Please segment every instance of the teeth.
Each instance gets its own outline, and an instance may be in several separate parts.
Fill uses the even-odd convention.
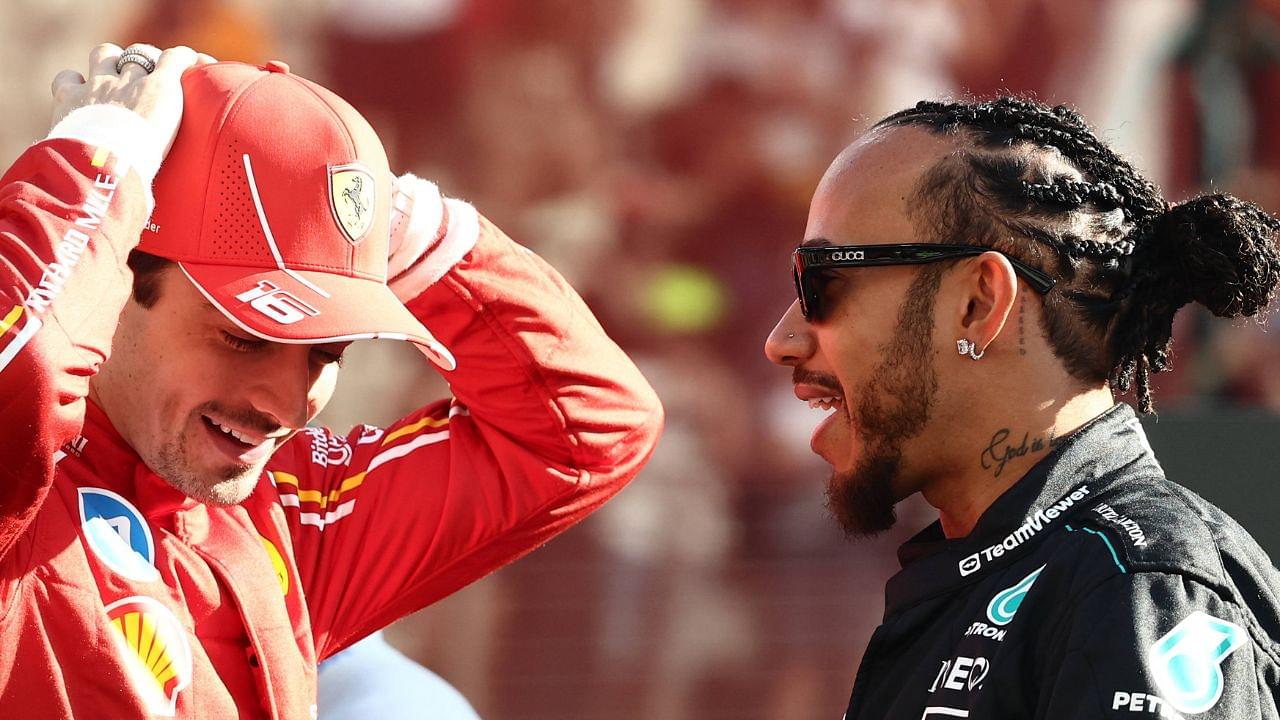
[[[227,426],[218,423],[218,427],[225,433],[231,436],[241,442],[250,445],[256,444],[253,440]]]
[[[816,409],[829,410],[842,406],[842,398],[835,396],[829,396],[827,397],[816,398],[808,400],[809,407]]]

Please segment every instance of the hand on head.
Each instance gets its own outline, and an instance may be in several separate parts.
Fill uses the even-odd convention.
[[[123,50],[114,44],[106,43],[93,48],[89,57],[89,72],[87,77],[76,70],[66,69],[54,76],[51,86],[54,102],[51,126],[56,124],[74,109],[93,104],[115,104],[135,112],[146,120],[158,137],[164,137],[166,153],[176,134],[182,112],[181,76],[189,68],[215,62],[214,58],[182,46],[162,51],[151,45],[136,43]]]

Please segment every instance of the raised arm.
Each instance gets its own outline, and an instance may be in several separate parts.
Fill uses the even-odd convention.
[[[659,401],[631,361],[605,334],[585,305],[557,273],[533,253],[510,240],[463,202],[443,201],[430,183],[416,182],[414,217],[432,219],[416,234],[409,261],[393,253],[394,290],[456,357],[458,369],[445,373],[456,398],[426,408],[385,429],[361,428],[342,439],[321,431],[300,435],[288,465],[272,473],[292,526],[297,560],[321,657],[529,552],[595,509],[637,473],[654,448],[663,422]]]
[[[151,209],[150,185],[181,118],[181,73],[198,59],[187,47],[165,51],[152,74],[132,62],[115,71],[121,48],[102,44],[91,53],[89,79],[74,71],[63,71],[53,80],[54,126],[47,139],[29,148],[0,179],[0,413],[8,430],[0,448],[0,556],[4,555],[37,512],[48,489],[63,444],[80,433],[90,379],[107,356],[117,317],[130,292],[130,275],[125,262]]]

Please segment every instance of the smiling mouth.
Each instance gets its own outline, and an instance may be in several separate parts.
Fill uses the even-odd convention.
[[[201,413],[201,421],[209,435],[209,439],[218,455],[240,467],[248,467],[264,460],[274,451],[278,437],[241,429],[226,425],[207,415]]]
[[[235,443],[247,449],[259,447],[264,445],[271,441],[279,439],[280,434],[266,434],[256,430],[247,430],[229,425],[205,413],[200,413],[201,419],[208,429],[221,438]]]
[[[202,420],[212,429],[219,431],[229,438],[243,445],[247,448],[254,447],[261,443],[261,441],[255,442],[253,438],[230,427],[217,422],[206,416],[202,415]]]

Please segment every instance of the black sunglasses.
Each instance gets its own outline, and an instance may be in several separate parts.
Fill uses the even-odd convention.
[[[822,319],[822,278],[818,275],[823,269],[918,264],[979,255],[988,251],[1000,252],[986,247],[944,244],[878,244],[800,247],[793,252],[793,277],[802,313],[806,320]],[[1047,293],[1057,282],[1050,276],[1002,253],[1009,260],[1016,273],[1024,279],[1031,288],[1042,294]]]

